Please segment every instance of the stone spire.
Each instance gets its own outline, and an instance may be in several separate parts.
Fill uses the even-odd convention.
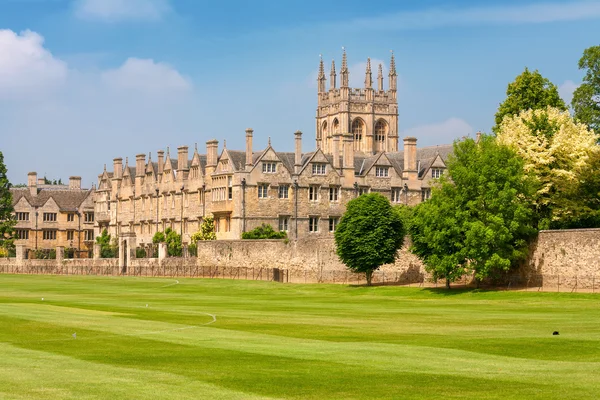
[[[365,77],[365,88],[367,89],[371,89],[372,87],[372,79],[371,62],[369,57],[367,60],[367,61]]]
[[[343,87],[348,87],[349,85],[349,74],[347,62],[347,57],[346,52],[344,47],[343,49],[343,53],[341,71],[340,70],[341,77],[341,81],[340,86]]]
[[[378,67],[378,74],[377,78],[378,84],[378,91],[383,91],[383,77],[382,64],[379,64]]]
[[[325,83],[326,80],[324,70],[324,65],[322,57],[320,58],[319,67],[319,72],[317,80],[318,80],[318,93],[322,93],[326,92]]]
[[[336,87],[336,77],[335,62],[333,59],[331,64],[330,81],[330,89],[335,89]]]
[[[396,70],[395,59],[393,51],[392,51],[390,64],[389,81],[389,89],[394,91],[397,90],[397,75]]]

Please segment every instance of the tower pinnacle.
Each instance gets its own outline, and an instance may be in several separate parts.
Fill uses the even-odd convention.
[[[325,79],[326,81],[324,70],[324,65],[322,57],[320,56],[319,68],[318,79],[317,77],[318,83],[318,93],[322,93],[326,92],[325,85]]]
[[[397,90],[397,77],[395,61],[393,50],[391,52],[390,70],[389,75],[389,88],[392,92]]]
[[[333,59],[331,64],[330,81],[330,89],[335,89],[336,87],[336,77],[335,62]]]
[[[343,50],[342,63],[340,74],[341,74],[341,81],[340,86],[343,87],[348,87],[349,85],[349,74],[347,62],[347,57],[345,48],[343,46]]]
[[[378,84],[378,91],[383,91],[383,76],[382,65],[381,62],[378,66],[378,74],[377,78]]]
[[[369,57],[367,60],[367,61],[365,77],[365,88],[369,89],[372,88],[372,79],[371,62]]]

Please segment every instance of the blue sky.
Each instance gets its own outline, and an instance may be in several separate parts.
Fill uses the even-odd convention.
[[[417,137],[419,146],[450,143],[457,137],[490,130],[498,104],[504,99],[507,84],[527,67],[538,70],[557,85],[567,102],[582,76],[576,65],[584,49],[600,43],[600,1],[445,1],[425,0],[417,2],[383,0],[375,2],[356,1],[248,1],[208,2],[197,0],[0,0],[0,144],[12,183],[25,183],[27,172],[34,171],[53,179],[82,175],[84,186],[89,187],[106,164],[110,170],[113,157],[128,157],[132,166],[136,153],[152,153],[170,147],[173,156],[178,145],[198,146],[203,153],[206,141],[215,137],[229,148],[244,149],[244,128],[255,129],[255,149],[265,148],[269,137],[276,150],[292,151],[294,131],[304,131],[303,151],[314,150],[317,67],[320,53],[328,66],[334,57],[339,68],[343,45],[347,49],[353,86],[362,86],[366,58],[389,64],[390,50],[394,49],[399,77],[399,135]]]

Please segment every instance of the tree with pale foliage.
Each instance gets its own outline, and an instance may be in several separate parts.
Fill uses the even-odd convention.
[[[203,222],[199,231],[191,235],[191,243],[195,243],[202,240],[216,240],[216,236],[214,224],[214,219],[211,217],[206,217]]]
[[[597,144],[598,136],[584,124],[575,122],[569,112],[548,106],[546,109],[526,110],[517,115],[504,117],[497,133],[498,143],[511,147],[523,160],[526,174],[537,180],[537,191],[532,200],[539,217],[539,228],[544,229],[550,228],[554,224],[572,217],[572,209],[567,207],[563,197],[568,193],[572,196],[577,193],[581,184],[581,179],[589,170],[600,149]]]

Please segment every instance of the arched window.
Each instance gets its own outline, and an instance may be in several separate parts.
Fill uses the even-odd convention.
[[[352,132],[354,139],[354,149],[356,150],[360,150],[364,129],[364,124],[362,120],[358,118],[352,122]]]
[[[333,120],[333,132],[334,134],[339,133],[339,122],[337,118]]]
[[[327,121],[324,121],[322,124],[320,131],[319,130],[317,139],[320,140],[324,137],[326,138],[327,136],[327,130],[328,124],[327,126]]]
[[[385,122],[386,121],[380,120],[376,123],[375,128],[375,140],[380,142],[384,142],[387,131],[387,126]]]

